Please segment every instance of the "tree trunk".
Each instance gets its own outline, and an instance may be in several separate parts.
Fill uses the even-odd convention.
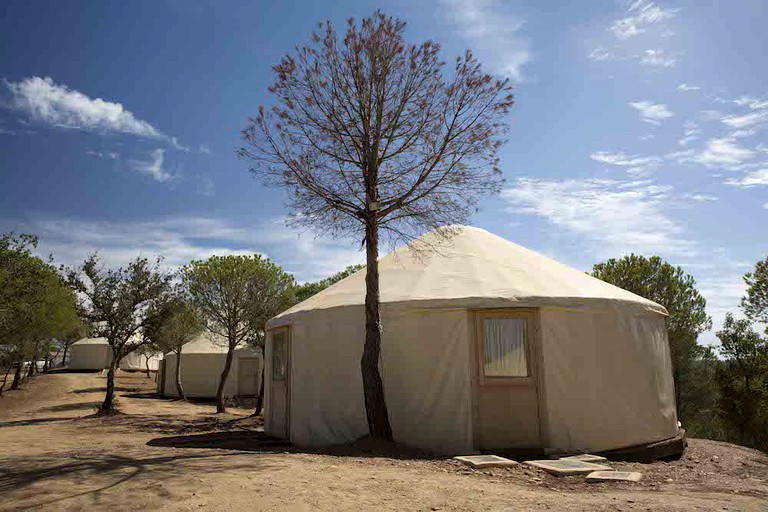
[[[18,390],[21,380],[21,375],[23,366],[23,362],[19,361],[16,366],[14,377],[10,390]]]
[[[229,345],[224,367],[221,375],[216,397],[217,405],[217,413],[222,413],[226,412],[223,393],[226,382],[231,366],[236,345],[231,334],[230,336],[228,345]]]
[[[150,378],[150,372],[149,355],[145,355],[145,359],[146,377],[149,378]]]
[[[186,400],[186,397],[184,393],[182,384],[181,379],[181,365],[182,347],[179,347],[176,353],[175,383],[176,385],[178,398],[182,400]]]
[[[49,370],[49,365],[50,355],[46,356],[44,365],[43,372],[47,374]]]
[[[0,387],[0,396],[2,396],[4,390],[7,382],[8,376],[12,368],[12,366],[10,366],[5,369],[3,379],[2,385]]]
[[[117,411],[114,405],[114,380],[116,369],[119,363],[119,358],[113,353],[113,357],[107,375],[105,399],[99,408],[97,414],[102,415],[108,415],[113,414]]]
[[[366,324],[366,331],[364,348],[361,360],[361,369],[368,426],[370,437],[388,440],[392,440],[392,435],[385,398],[383,384],[379,370],[379,364],[381,344],[380,298],[378,260],[378,222],[373,211],[366,223],[365,241],[366,245],[366,295],[365,302]]]
[[[262,355],[262,364],[260,385],[258,393],[256,399],[255,410],[253,414],[254,417],[259,415],[262,411],[264,400],[264,390],[265,382],[264,384],[265,374],[265,347],[261,347]]]
[[[35,375],[36,365],[37,356],[35,355],[32,359],[30,366],[27,373],[27,378],[31,378]]]
[[[62,367],[65,367],[67,364],[67,356],[68,354],[69,342],[65,343],[62,361]]]

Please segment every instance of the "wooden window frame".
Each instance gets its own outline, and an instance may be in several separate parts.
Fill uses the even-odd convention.
[[[476,342],[479,384],[483,386],[535,386],[535,375],[532,358],[534,354],[531,347],[534,342],[536,319],[536,311],[532,309],[515,308],[517,309],[489,310],[475,310]],[[524,318],[527,324],[525,346],[527,376],[485,376],[485,341],[484,322],[486,318]]]

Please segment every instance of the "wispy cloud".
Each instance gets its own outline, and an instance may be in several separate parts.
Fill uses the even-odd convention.
[[[16,82],[3,81],[12,94],[11,105],[16,109],[25,113],[32,119],[52,126],[97,131],[124,133],[153,138],[164,138],[163,134],[148,122],[137,118],[133,113],[125,109],[122,104],[97,98],[94,99],[78,91],[70,89],[65,85],[56,84],[51,78],[32,77]]]
[[[640,64],[643,66],[654,69],[661,69],[674,67],[676,63],[676,58],[665,54],[664,50],[652,50],[650,49],[645,51],[640,60]]]
[[[698,91],[702,88],[698,86],[694,86],[686,83],[682,83],[678,85],[677,90],[681,92],[685,92]]]
[[[205,259],[213,255],[244,254],[265,254],[301,280],[315,280],[323,278],[351,264],[361,262],[363,256],[356,243],[314,237],[308,233],[303,234],[285,226],[284,219],[278,218],[247,224],[216,218],[191,216],[139,221],[102,221],[75,219],[34,219],[21,224],[0,221],[4,228],[29,231],[38,234],[41,240],[40,254],[53,254],[57,262],[70,266],[78,264],[91,252],[97,251],[105,264],[110,267],[124,265],[139,255],[151,258],[162,256],[165,268],[176,269],[194,259]]]
[[[768,186],[768,168],[748,172],[741,178],[736,178],[728,179],[725,183],[728,185],[744,188],[749,188],[757,186]]]
[[[521,36],[520,32],[524,22],[516,16],[500,0],[443,0],[450,20],[456,25],[462,37],[470,44],[472,48],[491,68],[493,72],[509,77],[517,82],[523,78],[523,67],[532,60],[528,39]]]
[[[165,182],[173,178],[174,174],[165,167],[165,150],[161,148],[157,148],[151,152],[148,159],[144,160],[133,159],[129,160],[129,167],[135,171],[146,175],[159,182]]]
[[[645,32],[651,26],[673,17],[678,10],[672,9],[667,9],[660,7],[651,1],[645,0],[637,0],[628,7],[624,17],[617,20],[611,25],[609,29],[618,39],[623,40],[633,37]]]
[[[677,141],[680,146],[686,146],[690,143],[698,139],[701,133],[701,131],[697,124],[689,121],[684,124],[684,132],[683,136]]]
[[[662,161],[660,157],[650,156],[628,155],[623,152],[618,152],[598,151],[590,155],[590,159],[600,162],[621,167],[625,167],[627,172],[631,174],[640,174],[653,169],[659,165]]]
[[[674,116],[674,113],[664,104],[656,104],[649,101],[640,101],[636,102],[630,102],[629,105],[638,111],[641,119],[643,121],[651,124],[658,125],[664,120]]]
[[[755,156],[755,152],[750,149],[739,146],[734,138],[726,137],[722,138],[714,138],[708,139],[704,148],[671,153],[665,156],[682,164],[699,164],[709,168],[722,168],[732,170],[739,170],[743,168],[744,164]]]
[[[660,252],[667,254],[690,254],[694,251],[693,244],[685,239],[682,227],[668,216],[664,210],[672,198],[672,187],[658,185],[649,180],[627,181],[594,179],[576,180],[548,180],[528,178],[520,178],[502,192],[502,198],[508,202],[511,212],[540,216],[555,226],[588,241],[590,247],[602,257],[638,252],[645,254]]]

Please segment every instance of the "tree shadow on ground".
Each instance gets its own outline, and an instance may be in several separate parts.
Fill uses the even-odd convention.
[[[424,451],[404,446],[397,443],[375,440],[365,437],[351,443],[329,446],[307,447],[297,447],[287,440],[271,436],[260,430],[238,430],[234,431],[221,431],[189,435],[158,438],[150,440],[146,445],[155,447],[224,449],[266,454],[281,453],[314,454],[344,457],[373,458],[385,458],[407,460],[444,460],[444,458]]]
[[[40,424],[52,422],[64,421],[78,419],[78,417],[54,417],[52,418],[41,418],[20,420],[12,421],[0,422],[0,428],[11,427],[27,426]]]
[[[59,459],[50,458],[0,459],[0,495],[8,496],[12,493],[19,493],[36,484],[41,484],[35,491],[15,498],[26,501],[14,508],[21,509],[40,507],[76,497],[90,495],[97,496],[108,490],[140,477],[151,483],[157,483],[167,479],[187,477],[191,474],[208,473],[246,469],[253,472],[267,470],[271,466],[251,460],[245,460],[239,463],[226,459],[237,454],[218,454],[194,454],[140,457],[95,454],[75,456],[73,460],[61,463]],[[50,498],[48,495],[59,492],[63,488],[82,489],[88,482],[100,482],[83,491]],[[57,485],[66,482],[72,485]]]
[[[70,392],[76,394],[99,393],[106,393],[106,389],[105,385],[100,387],[95,387],[77,389]],[[138,391],[138,388],[130,387],[123,387],[117,386],[114,388],[115,392],[134,392]]]
[[[83,402],[64,404],[56,405],[43,408],[37,410],[37,412],[50,412],[71,411],[87,409],[97,409],[102,402],[100,401],[90,401],[88,402]]]

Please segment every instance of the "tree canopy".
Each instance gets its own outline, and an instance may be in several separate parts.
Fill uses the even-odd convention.
[[[301,302],[318,293],[328,287],[336,283],[360,270],[364,269],[365,265],[359,264],[348,266],[343,270],[336,273],[328,277],[316,282],[309,282],[296,286],[296,302]]]
[[[204,261],[193,261],[182,270],[182,280],[191,302],[197,309],[207,329],[227,340],[227,357],[220,379],[217,394],[217,412],[225,412],[223,390],[231,366],[234,350],[247,343],[257,346],[263,346],[265,324],[268,319],[289,306],[293,299],[294,279],[269,259],[260,255],[247,256],[229,255],[225,256],[214,256]]]

